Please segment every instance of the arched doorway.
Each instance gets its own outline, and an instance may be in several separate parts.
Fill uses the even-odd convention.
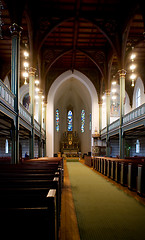
[[[87,152],[91,149],[91,134],[94,133],[95,129],[99,130],[99,119],[98,98],[97,93],[95,88],[91,81],[83,74],[75,69],[74,74],[69,70],[60,75],[54,82],[51,87],[48,94],[47,101],[46,136],[46,152],[47,156],[53,156],[54,152],[57,152],[59,143],[61,136],[62,132],[66,130],[67,123],[62,123],[63,129],[59,133],[55,131],[55,123],[54,118],[55,114],[55,110],[59,107],[62,112],[63,120],[66,121],[65,115],[67,112],[69,105],[73,107],[74,121],[73,125],[75,130],[79,132],[81,130],[78,119],[80,110],[84,108],[86,109],[87,117],[88,122],[90,118],[89,116],[91,112],[92,129],[85,131],[82,137],[80,133],[81,143],[81,147],[83,152]],[[88,138],[88,134],[90,134],[90,137]],[[57,138],[55,137],[57,133]],[[87,138],[89,142],[86,141]],[[81,120],[81,114],[80,117]]]

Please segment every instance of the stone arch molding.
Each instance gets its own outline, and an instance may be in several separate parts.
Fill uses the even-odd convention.
[[[92,132],[93,134],[96,129],[99,131],[99,114],[98,97],[97,92],[94,86],[90,80],[89,78],[88,78],[82,73],[76,70],[74,70],[73,74],[72,72],[70,69],[62,74],[57,78],[56,79],[51,86],[47,97],[47,104],[46,131],[46,154],[48,157],[52,157],[54,153],[54,103],[55,95],[57,91],[61,85],[63,83],[72,77],[76,79],[82,83],[88,90],[90,94],[91,98],[92,110]]]

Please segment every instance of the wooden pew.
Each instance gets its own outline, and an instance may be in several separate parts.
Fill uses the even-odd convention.
[[[58,231],[60,223],[61,194],[60,182],[61,169],[58,168],[58,162],[53,163],[52,158],[50,162],[46,164],[46,161],[37,160],[37,163],[33,161],[29,162],[28,164],[24,164],[15,166],[9,165],[8,167],[4,167],[0,169],[0,191],[3,197],[0,200],[1,206],[4,206],[0,210],[1,214],[5,215],[9,213],[11,217],[10,219],[12,220],[12,211],[17,216],[29,215],[28,219],[32,218],[35,223],[35,214],[46,215],[49,223],[49,231],[50,239],[58,239]],[[50,197],[53,200],[46,201],[46,197],[51,190],[51,188],[54,188],[53,193],[55,190],[55,195]],[[23,218],[27,221],[25,217],[20,217],[23,224]],[[51,165],[51,171],[49,168]],[[20,223],[18,221],[16,225]],[[46,225],[44,223],[42,226]],[[52,201],[52,203],[48,202]],[[48,205],[45,203],[49,203]],[[58,178],[55,177],[58,176]]]
[[[17,194],[15,195],[14,202],[18,202],[12,206],[11,198],[8,193],[7,200],[4,206],[0,208],[0,213],[2,221],[1,222],[1,234],[4,234],[5,237],[13,237],[18,240],[18,234],[21,234],[20,238],[26,236],[29,240],[29,237],[35,238],[41,235],[41,239],[48,238],[48,239],[57,240],[58,238],[57,214],[56,203],[56,190],[51,190],[46,194],[45,201],[45,205],[41,199],[37,199],[36,188],[35,190],[35,194],[32,190],[30,195],[26,189],[24,194],[23,190],[19,191],[17,189]],[[40,193],[38,190],[38,198]],[[31,198],[33,201],[30,201],[30,196]],[[2,199],[6,201],[6,198]],[[19,196],[21,192],[21,197]],[[34,194],[33,199],[32,194]]]
[[[138,172],[137,177],[137,193],[140,195],[145,197],[145,163],[143,164],[138,164],[138,167],[137,174]]]
[[[93,165],[93,160],[91,156],[89,156],[85,155],[84,158],[84,163],[88,166],[92,167]]]
[[[140,194],[143,193],[144,195],[145,189],[145,173],[144,168],[145,164],[144,159],[143,157],[139,158],[135,157],[135,158],[123,159],[104,157],[96,157],[94,158],[93,159],[93,168],[105,175],[125,186],[126,186],[131,190],[137,191],[139,195]]]

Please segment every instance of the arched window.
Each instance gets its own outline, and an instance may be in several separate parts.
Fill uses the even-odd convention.
[[[67,119],[68,127],[68,131],[72,131],[73,129],[73,114],[71,110],[69,110],[68,113]]]
[[[59,119],[60,121],[59,116],[59,111],[60,110],[56,109],[56,131],[59,132],[59,126],[60,128],[59,123]]]
[[[5,146],[5,153],[8,153],[8,139],[6,139]]]
[[[117,92],[116,94],[112,94],[111,98],[110,111],[110,116],[113,117],[119,117],[120,109],[120,96]]]
[[[136,142],[136,153],[140,153],[140,141],[138,139]]]
[[[90,119],[89,126],[89,130],[91,130],[92,126],[92,116],[90,112]]]
[[[23,105],[28,111],[29,107],[30,101],[29,93],[28,93],[24,96],[23,101]]]
[[[136,92],[136,107],[139,107],[140,106],[141,98],[141,92],[139,87]]]
[[[81,113],[81,132],[84,132],[85,122],[85,110],[82,110]]]

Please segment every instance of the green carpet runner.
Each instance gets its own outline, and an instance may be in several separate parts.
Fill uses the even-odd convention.
[[[79,228],[81,240],[145,240],[145,206],[141,204],[136,200],[119,189],[113,184],[94,172],[92,170],[78,162],[68,162],[67,164],[71,185]]]

